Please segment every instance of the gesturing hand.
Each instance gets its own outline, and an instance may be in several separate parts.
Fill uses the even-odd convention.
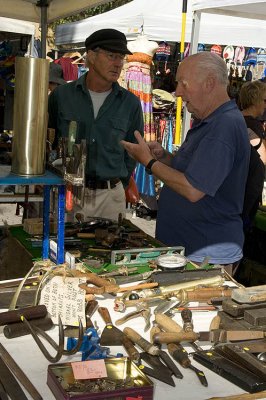
[[[153,158],[149,147],[145,141],[144,140],[139,131],[135,131],[134,134],[136,139],[138,143],[134,143],[128,142],[123,140],[120,142],[127,151],[131,157],[135,159],[137,161],[145,165]]]

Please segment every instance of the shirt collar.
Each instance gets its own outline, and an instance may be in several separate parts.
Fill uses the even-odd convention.
[[[86,81],[86,77],[88,73],[87,71],[86,73],[81,76],[76,82],[76,87],[80,87],[85,91],[87,92]],[[114,82],[112,85],[112,92],[116,95],[122,93],[122,87],[117,83],[119,82]]]

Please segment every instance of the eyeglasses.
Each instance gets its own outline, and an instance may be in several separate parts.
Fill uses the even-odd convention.
[[[123,63],[125,59],[125,55],[120,53],[114,53],[107,51],[106,51],[102,49],[97,49],[93,52],[105,54],[109,61],[117,61],[117,60]]]

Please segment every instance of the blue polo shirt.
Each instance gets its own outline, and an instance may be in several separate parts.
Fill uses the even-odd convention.
[[[193,261],[200,262],[207,256],[211,257],[209,263],[220,264],[232,263],[241,259],[244,239],[243,225],[241,217],[245,188],[249,165],[250,147],[246,125],[243,117],[234,101],[228,101],[217,109],[209,116],[195,125],[188,132],[187,137],[172,161],[172,167],[184,173],[187,179],[193,187],[205,193],[204,197],[195,203],[189,201],[165,185],[160,193],[156,231],[157,239],[169,246],[184,246],[186,255]]]

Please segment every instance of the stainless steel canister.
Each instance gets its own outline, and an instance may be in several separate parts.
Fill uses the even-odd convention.
[[[15,66],[15,86],[14,109],[13,127],[14,133],[12,145],[12,172],[16,174],[25,176],[30,175],[43,175],[45,171],[46,138],[47,132],[47,120],[48,116],[47,112],[48,94],[49,66],[49,61],[41,58],[34,58],[16,57]]]

